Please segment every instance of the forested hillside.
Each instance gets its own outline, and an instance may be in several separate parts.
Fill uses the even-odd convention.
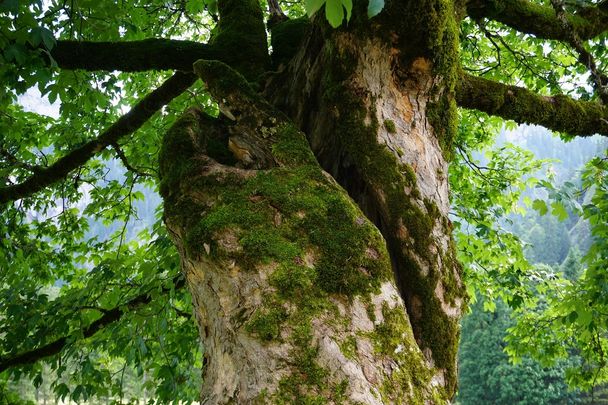
[[[500,300],[489,306],[483,299],[472,305],[471,313],[462,320],[462,337],[459,354],[460,370],[458,402],[463,405],[501,404],[505,405],[516,404],[540,405],[547,404],[603,403],[602,386],[585,393],[567,386],[566,377],[569,367],[581,361],[575,357],[552,366],[544,366],[531,358],[524,358],[514,364],[505,351],[507,330],[514,325],[511,309]],[[548,272],[562,273],[567,279],[574,280],[580,276],[583,268],[582,257],[590,245],[589,226],[585,220],[570,212],[568,217],[562,220],[550,214],[541,215],[535,210],[529,210],[523,215],[512,215],[502,225],[526,243],[526,258],[535,266]],[[589,139],[576,139],[566,142],[540,127],[522,126],[512,131],[502,130],[493,148],[499,148],[509,143],[530,150],[537,159],[549,159],[543,170],[535,175],[540,177],[553,176],[559,186],[569,181],[575,189],[581,190],[580,172],[586,162],[593,157],[601,155],[607,144],[606,140],[600,137],[593,137]],[[522,195],[531,199],[546,199],[546,192],[541,189],[527,189]],[[583,193],[580,198],[581,202],[588,197]],[[479,158],[482,163],[484,159],[480,154]]]

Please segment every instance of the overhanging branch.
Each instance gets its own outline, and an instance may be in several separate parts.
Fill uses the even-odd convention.
[[[220,60],[238,70],[249,79],[254,79],[263,72],[269,63],[267,40],[262,10],[257,0],[242,0],[236,1],[220,0],[218,4],[220,19],[217,30],[209,44],[192,41],[154,38],[137,41],[99,42],[59,40],[49,53],[62,69],[79,69],[91,71],[121,71],[128,72],[152,70],[174,70],[191,72],[193,63],[198,60]]]
[[[534,35],[539,38],[568,41],[570,34],[551,6],[540,5],[527,0],[472,0],[467,5],[467,13],[474,18],[488,18],[502,23],[521,32]],[[580,38],[584,40],[593,38],[608,30],[608,2],[603,2],[596,6],[582,7],[575,13],[568,13],[566,17],[569,25],[575,30]]]
[[[199,59],[217,59],[215,48],[206,44],[191,41],[160,39],[148,39],[139,41],[113,42],[94,42],[59,40],[56,45],[50,52],[60,68],[67,69],[79,69],[92,71],[105,70],[109,71],[118,70],[128,72],[151,70],[174,70],[191,71],[193,62]]]
[[[597,134],[608,136],[608,108],[594,102],[576,100],[565,95],[549,96],[542,96],[524,88],[508,85],[463,73],[456,89],[456,97],[458,105],[465,108],[475,109],[521,123],[537,124],[552,130],[566,133],[571,135],[586,136]]]
[[[63,336],[43,346],[8,358],[0,359],[0,373],[12,367],[25,365],[34,363],[44,358],[59,354],[67,344],[69,340],[69,336]],[[119,320],[125,313],[148,304],[151,302],[151,297],[148,292],[133,298],[125,303],[104,312],[102,316],[87,327],[81,331],[83,338],[89,338],[106,326]],[[174,289],[181,289],[185,284],[184,278],[178,278],[174,284]],[[170,289],[163,289],[163,292],[168,292]]]
[[[196,76],[192,74],[177,72],[160,86],[137,103],[129,112],[122,116],[111,126],[96,138],[73,150],[50,166],[40,170],[23,182],[18,184],[0,188],[0,204],[26,197],[62,179],[71,171],[85,164],[88,160],[108,146],[116,142],[121,138],[133,132],[139,128],[163,106],[179,95],[195,82]]]

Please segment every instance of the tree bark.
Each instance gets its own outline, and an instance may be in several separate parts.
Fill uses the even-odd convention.
[[[253,91],[242,77],[220,62],[198,61],[194,68],[220,106],[219,119],[191,109],[165,137],[161,155],[161,193],[165,201],[165,222],[179,250],[205,351],[202,403],[447,403],[456,391],[456,354],[461,313],[466,300],[451,236],[447,171],[455,120],[454,86],[457,75],[453,52],[457,40],[454,9],[442,1],[430,0],[389,8],[375,27],[357,11],[347,29],[333,31],[321,20],[314,22],[288,66],[268,80],[263,97]],[[422,30],[407,32],[395,31],[401,15],[418,15]]]
[[[202,398],[205,403],[251,402],[304,403],[399,403],[444,402],[449,396],[435,369],[425,359],[415,340],[395,280],[383,238],[345,192],[317,164],[302,133],[285,117],[253,93],[246,83],[223,64],[201,61],[196,68],[230,120],[213,118],[195,110],[191,111],[166,135],[161,155],[162,193],[165,200],[165,219],[181,254],[183,267],[192,296],[206,357]]]
[[[386,240],[399,289],[405,303],[416,340],[428,363],[435,371],[435,377],[451,396],[455,393],[457,380],[456,356],[459,337],[459,321],[466,298],[451,234],[452,228],[448,218],[449,194],[447,179],[447,160],[451,152],[451,138],[455,119],[453,94],[454,66],[445,53],[453,52],[456,36],[450,37],[446,26],[442,44],[432,44],[432,53],[421,44],[408,55],[391,35],[397,36],[391,25],[391,14],[384,20],[386,33],[376,26],[373,30],[357,27],[339,32],[313,27],[304,45],[285,72],[267,86],[267,96],[282,110],[286,112],[306,134],[319,162],[345,189],[367,216],[378,228]],[[444,25],[449,25],[454,15],[453,10],[444,10]],[[407,39],[433,37],[426,33],[408,34]],[[413,10],[392,10],[388,13],[414,15]]]

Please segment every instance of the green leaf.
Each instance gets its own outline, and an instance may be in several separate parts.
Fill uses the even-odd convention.
[[[42,375],[41,373],[38,373],[35,377],[32,382],[33,382],[34,387],[39,388],[42,384],[43,380]]]
[[[82,385],[78,385],[74,390],[72,393],[71,398],[73,401],[78,402],[79,399],[83,392],[84,388]]]
[[[37,47],[42,41],[41,27],[35,27],[31,30],[29,40],[30,44],[34,47]]]
[[[70,391],[68,387],[65,383],[61,383],[54,388],[54,390],[57,396],[63,400],[69,395]]]
[[[205,0],[204,4],[205,3],[210,14],[217,14],[218,10],[217,9],[217,0]]]
[[[352,11],[353,5],[352,0],[342,0],[342,3],[343,5],[346,10],[347,15],[346,16],[347,22],[350,21],[352,15]]]
[[[485,300],[483,302],[483,310],[487,312],[494,312],[496,309],[496,303],[495,301]]]
[[[344,18],[344,11],[343,6],[341,0],[327,0],[325,7],[326,17],[328,21],[333,28],[337,28],[341,25]]]
[[[11,44],[5,48],[4,52],[4,56],[7,61],[15,61],[19,64],[23,64],[26,59],[26,55],[27,51],[23,45],[19,44]]]
[[[311,17],[322,7],[325,2],[325,0],[306,0],[305,4],[305,8],[308,16]]]
[[[567,219],[569,215],[563,203],[558,201],[554,201],[551,205],[552,209],[552,214],[557,217],[559,221],[563,221]]]
[[[56,42],[52,32],[46,28],[42,27],[41,29],[40,27],[40,34],[43,42],[46,48],[46,49],[50,50],[55,46]]]
[[[548,208],[545,202],[545,201],[539,199],[535,199],[532,205],[533,209],[534,209],[539,212],[540,215],[542,216],[546,214],[548,210]]]
[[[42,27],[34,27],[31,31],[28,40],[33,47],[38,47],[42,43],[47,50],[51,50],[55,45],[56,41],[52,32],[46,28]]]
[[[384,0],[369,0],[368,7],[368,17],[371,18],[379,14],[384,7]]]

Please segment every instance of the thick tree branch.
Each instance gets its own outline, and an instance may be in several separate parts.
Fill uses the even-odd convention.
[[[551,6],[540,5],[527,0],[471,0],[467,6],[467,13],[474,18],[488,18],[500,22],[521,32],[531,34],[541,38],[568,41],[570,34]],[[569,13],[566,17],[568,23],[577,33],[582,40],[591,39],[608,30],[608,2],[603,2],[596,6],[582,7],[575,14]]]
[[[139,41],[117,42],[89,42],[58,40],[56,46],[51,50],[51,54],[61,69],[79,69],[92,71],[105,70],[110,71],[117,70],[129,72],[151,70],[174,70],[191,71],[193,62],[199,59],[215,59],[219,57],[214,47],[206,44],[190,41],[159,39],[148,39]]]
[[[542,96],[524,88],[504,84],[463,73],[456,89],[456,98],[460,107],[475,109],[521,123],[527,123],[540,125],[552,130],[563,132],[571,135],[586,136],[597,134],[608,136],[608,108],[595,102],[576,100],[564,95],[550,96]]]
[[[33,350],[27,351],[11,357],[0,359],[0,373],[12,367],[31,364],[43,359],[60,353],[68,344],[70,336],[64,336],[57,339],[52,342]],[[119,320],[124,314],[148,304],[152,301],[149,291],[133,298],[125,303],[108,310],[104,311],[102,316],[87,327],[82,330],[82,335],[85,339],[92,336],[106,326]],[[181,289],[185,284],[184,279],[180,277],[174,281],[174,289]],[[168,292],[169,288],[165,288],[162,292]]]
[[[257,75],[263,72],[269,61],[263,14],[256,0],[222,0],[218,3],[220,16],[218,31],[209,44],[191,41],[154,38],[137,41],[113,42],[96,42],[59,40],[50,52],[59,67],[65,69],[79,69],[91,71],[105,70],[110,71],[118,70],[128,72],[152,70],[176,70],[191,72],[193,63],[198,59],[220,60],[234,67],[244,74],[252,70]]]
[[[251,81],[266,71],[270,64],[266,31],[266,26],[264,22],[264,15],[258,0],[218,0],[218,10],[220,18],[217,33],[209,43],[222,52],[221,57],[205,58],[209,60],[218,60],[227,64]]]
[[[193,74],[177,72],[158,88],[146,96],[140,101],[127,113],[121,117],[111,126],[96,138],[73,150],[50,166],[39,171],[21,183],[0,188],[0,204],[26,197],[62,179],[71,171],[85,164],[88,160],[108,146],[114,143],[119,139],[133,132],[139,128],[163,106],[179,95],[195,82],[196,78]]]

